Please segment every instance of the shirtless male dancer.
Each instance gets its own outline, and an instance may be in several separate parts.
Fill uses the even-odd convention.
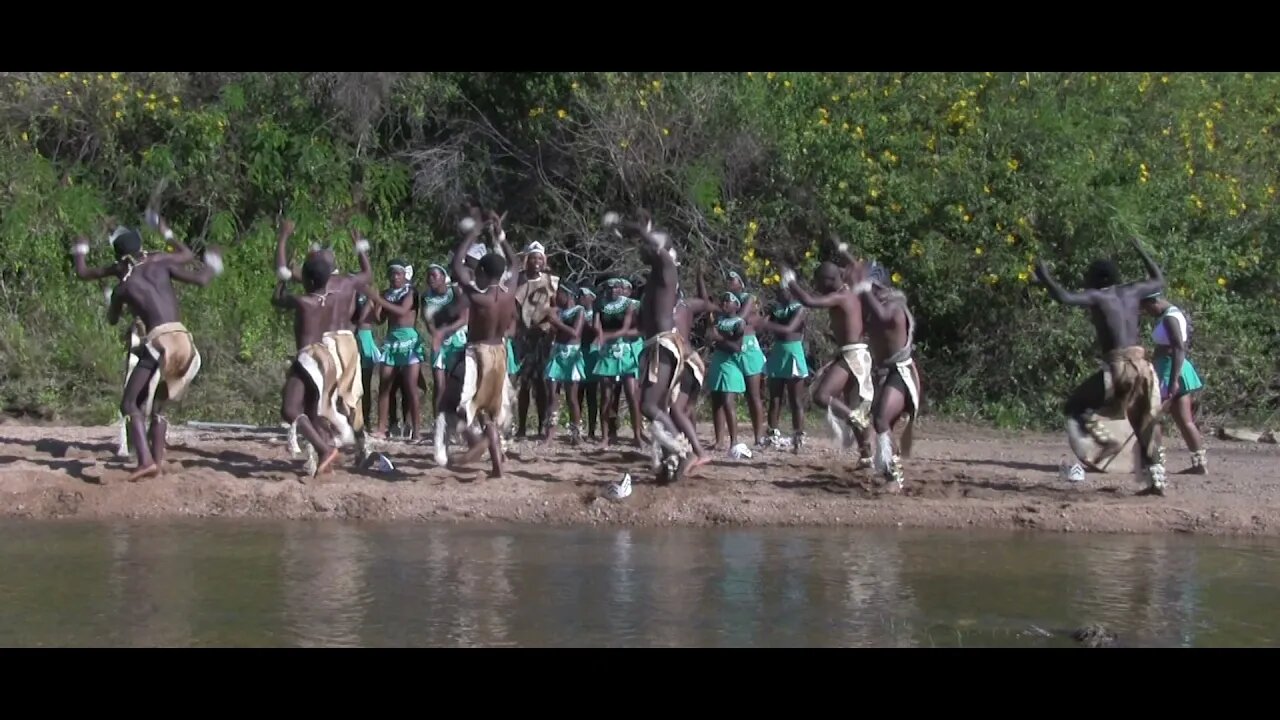
[[[877,263],[857,263],[856,270],[858,280],[853,289],[863,300],[877,380],[872,414],[876,437],[874,469],[885,477],[891,489],[901,489],[905,480],[901,460],[894,448],[892,429],[903,413],[910,415],[901,444],[901,455],[910,457],[914,424],[921,405],[921,390],[920,379],[913,360],[915,321],[908,307],[905,294],[891,287],[889,271]]]
[[[507,361],[506,331],[514,320],[517,309],[515,297],[501,282],[507,271],[505,259],[501,253],[490,252],[480,259],[472,273],[466,266],[466,258],[484,227],[478,208],[473,208],[470,215],[462,220],[460,227],[464,235],[452,258],[451,271],[459,280],[458,286],[468,298],[470,308],[467,327],[467,346],[464,358],[464,378],[455,404],[451,396],[441,400],[444,407],[454,407],[464,428],[463,435],[470,449],[459,459],[459,464],[474,462],[488,448],[492,465],[491,477],[501,478],[503,458],[500,430],[508,421],[511,409],[511,381],[506,371]],[[437,463],[441,459],[437,449]]]
[[[1053,278],[1042,260],[1037,260],[1036,275],[1054,300],[1063,304],[1087,308],[1105,359],[1105,366],[1090,377],[1069,396],[1064,408],[1068,418],[1068,432],[1087,432],[1113,456],[1127,441],[1113,436],[1101,426],[1101,420],[1126,418],[1138,443],[1142,465],[1150,484],[1144,493],[1163,495],[1166,487],[1165,456],[1158,419],[1162,409],[1160,384],[1155,370],[1139,340],[1139,312],[1143,299],[1164,289],[1164,279],[1161,269],[1135,238],[1132,245],[1140,255],[1148,273],[1148,279],[1121,284],[1119,270],[1112,260],[1095,260],[1086,271],[1084,279],[1087,289],[1078,293],[1065,290]]]
[[[339,363],[323,337],[332,320],[333,308],[327,307],[325,287],[333,270],[332,262],[324,252],[313,252],[308,255],[302,267],[303,295],[290,295],[287,290],[288,281],[281,272],[271,301],[275,307],[294,311],[294,334],[298,354],[288,370],[282,393],[282,419],[297,428],[315,450],[318,461],[313,475],[318,476],[328,471],[339,455],[339,444],[352,439],[354,434],[344,415],[338,411],[339,399],[338,389]],[[292,223],[286,220],[280,235],[286,238],[292,231]],[[322,419],[331,427],[325,428]]]
[[[89,239],[82,237],[78,237],[72,250],[74,272],[80,280],[92,281],[113,277],[120,281],[129,265],[118,261],[106,266],[90,268],[87,264],[85,258],[90,248]],[[146,333],[141,321],[135,318],[123,340],[126,344],[126,359],[124,379],[122,389],[138,363],[138,356],[132,351],[142,344],[142,336]],[[169,241],[170,245],[178,255],[187,254],[186,260],[194,259],[194,254],[179,240],[175,239],[172,232],[162,218],[155,215],[155,225]],[[124,458],[129,457],[128,418],[121,413],[118,421],[119,429],[117,456]],[[109,242],[114,242],[115,238],[130,230],[121,226],[115,229],[109,238]],[[111,288],[105,290],[106,300],[110,302]]]
[[[204,268],[192,271],[183,265],[191,259],[191,252],[181,245],[176,252],[144,254],[140,234],[129,230],[114,237],[113,246],[118,262],[123,269],[121,280],[112,293],[107,318],[111,325],[117,324],[125,307],[141,321],[145,334],[140,345],[132,350],[138,357],[138,362],[125,385],[121,411],[128,419],[131,440],[138,458],[137,470],[128,478],[131,482],[159,474],[165,457],[167,421],[161,412],[165,403],[182,399],[201,366],[201,360],[190,333],[180,321],[180,311],[172,280],[205,287],[223,268],[220,251],[209,247],[204,254]],[[151,420],[149,441],[146,426],[148,416]],[[172,232],[165,232],[166,238],[173,242]]]
[[[784,266],[781,275],[781,286],[806,308],[822,308],[830,310],[831,330],[840,349],[833,361],[822,371],[813,392],[814,403],[827,411],[828,421],[845,448],[852,447],[871,423],[870,414],[874,393],[872,382],[872,359],[867,345],[863,340],[863,316],[861,299],[845,283],[841,269],[830,261],[821,264],[815,271],[814,282],[819,295],[812,294],[798,283],[794,270]],[[856,385],[860,402],[857,408],[850,408],[843,400],[845,387],[851,383]],[[871,465],[870,448],[862,447],[859,467]]]
[[[620,229],[641,240],[640,255],[649,268],[639,314],[639,329],[645,339],[640,365],[642,413],[650,423],[655,445],[660,447],[666,463],[655,452],[656,465],[664,465],[666,479],[675,481],[689,474],[708,461],[701,449],[692,420],[682,412],[671,412],[672,404],[680,394],[682,376],[688,370],[700,369],[701,361],[692,345],[676,326],[676,311],[679,282],[675,251],[667,234],[653,231],[647,214],[642,214],[643,222],[620,223]],[[606,225],[619,224],[617,214],[606,215]]]
[[[336,258],[331,248],[319,249],[313,248],[309,255],[321,255],[331,272],[319,297],[322,306],[327,314],[321,339],[337,362],[337,388],[338,408],[355,434],[358,455],[363,456],[365,428],[363,372],[361,353],[355,334],[356,324],[364,313],[357,301],[359,290],[372,279],[372,268],[368,258],[369,242],[354,229],[350,232],[360,268],[359,273],[342,275],[337,268]],[[304,279],[287,265],[287,242],[296,227],[292,221],[285,220],[278,236],[276,259],[276,272],[282,281]]]

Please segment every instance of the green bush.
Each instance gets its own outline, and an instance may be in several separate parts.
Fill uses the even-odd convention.
[[[273,420],[282,376],[292,351],[288,319],[270,308],[275,223],[284,213],[298,221],[297,253],[310,242],[333,243],[350,266],[349,225],[358,225],[373,239],[375,266],[400,255],[420,266],[446,257],[459,207],[469,197],[510,210],[509,233],[517,244],[541,239],[558,271],[572,281],[638,268],[637,255],[600,230],[604,211],[647,207],[681,239],[685,271],[739,269],[765,289],[775,287],[780,262],[810,273],[838,236],[892,267],[919,320],[918,346],[935,411],[1009,426],[1057,424],[1062,397],[1090,369],[1095,341],[1083,313],[1055,305],[1029,280],[1033,258],[1045,257],[1069,286],[1094,256],[1115,256],[1132,278],[1142,269],[1127,240],[1141,236],[1167,272],[1170,298],[1191,312],[1197,331],[1192,358],[1206,379],[1205,413],[1258,421],[1273,416],[1279,399],[1277,294],[1276,205],[1280,77],[1273,75],[1126,74],[749,74],[245,74],[0,74],[0,208],[0,379],[0,400],[8,412],[102,422],[115,412],[123,360],[118,332],[106,328],[102,294],[72,276],[66,249],[78,233],[95,239],[90,264],[109,261],[104,238],[115,222],[133,224],[158,187],[171,224],[196,247],[223,245],[228,271],[206,290],[183,288],[184,317],[206,359],[182,413],[207,419]],[[810,328],[817,355],[830,349],[820,312]]]

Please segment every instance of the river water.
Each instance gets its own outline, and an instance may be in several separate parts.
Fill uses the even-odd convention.
[[[1120,644],[1143,646],[1275,646],[1280,636],[1280,543],[1177,536],[1093,536],[1002,533],[771,529],[736,530],[548,528],[318,522],[203,521],[166,523],[0,522],[0,646],[783,646],[1073,646],[1066,633],[1081,624],[1100,623],[1119,635]]]

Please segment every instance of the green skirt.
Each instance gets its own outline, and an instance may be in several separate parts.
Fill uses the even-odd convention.
[[[381,353],[376,343],[372,330],[366,328],[357,330],[356,336],[363,366],[371,366],[380,363],[382,358]]]
[[[633,355],[636,360],[636,366],[629,374],[638,378],[640,373],[640,361],[645,345],[645,341],[643,337],[638,337],[631,340]]]
[[[1194,368],[1189,358],[1185,358],[1180,372],[1182,391],[1179,396],[1196,392],[1203,388],[1203,382]],[[1160,383],[1162,400],[1167,400],[1169,396],[1173,360],[1171,356],[1163,355],[1157,357],[1155,361],[1155,369]]]
[[[551,358],[547,361],[545,376],[547,380],[562,383],[574,383],[581,382],[586,376],[584,360],[581,345],[577,343],[565,344],[555,343],[552,348]]]
[[[519,374],[521,368],[521,364],[516,358],[515,349],[511,337],[505,338],[505,344],[507,352],[507,374],[511,376]]]
[[[450,369],[456,359],[465,353],[467,342],[467,328],[464,326],[444,340],[439,352],[435,354],[432,363],[432,368],[443,370]]]
[[[766,358],[760,346],[757,336],[753,335],[745,335],[742,340],[742,351],[736,355],[743,375],[747,377],[763,374],[766,367]]]
[[[630,340],[618,338],[604,344],[594,365],[591,369],[591,374],[599,378],[616,378],[626,376],[638,376],[639,372],[638,359],[635,354],[635,347]]]
[[[385,339],[381,351],[381,362],[386,365],[394,367],[402,367],[422,363],[425,359],[425,355],[419,332],[413,327],[393,328]]]
[[[732,354],[721,351],[716,351],[711,355],[706,381],[706,388],[713,392],[745,393],[746,389],[745,379],[738,354]]]
[[[767,376],[771,379],[778,379],[787,380],[792,379],[807,378],[810,373],[806,359],[802,341],[774,342],[769,353],[767,361]]]

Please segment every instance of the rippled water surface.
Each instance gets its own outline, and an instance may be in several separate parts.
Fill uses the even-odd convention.
[[[1274,646],[1280,641],[1280,543],[1177,536],[1095,536],[899,531],[803,530],[586,529],[282,522],[80,523],[0,521],[0,646],[1072,646],[1066,632],[1085,623],[1104,623],[1127,646]]]

